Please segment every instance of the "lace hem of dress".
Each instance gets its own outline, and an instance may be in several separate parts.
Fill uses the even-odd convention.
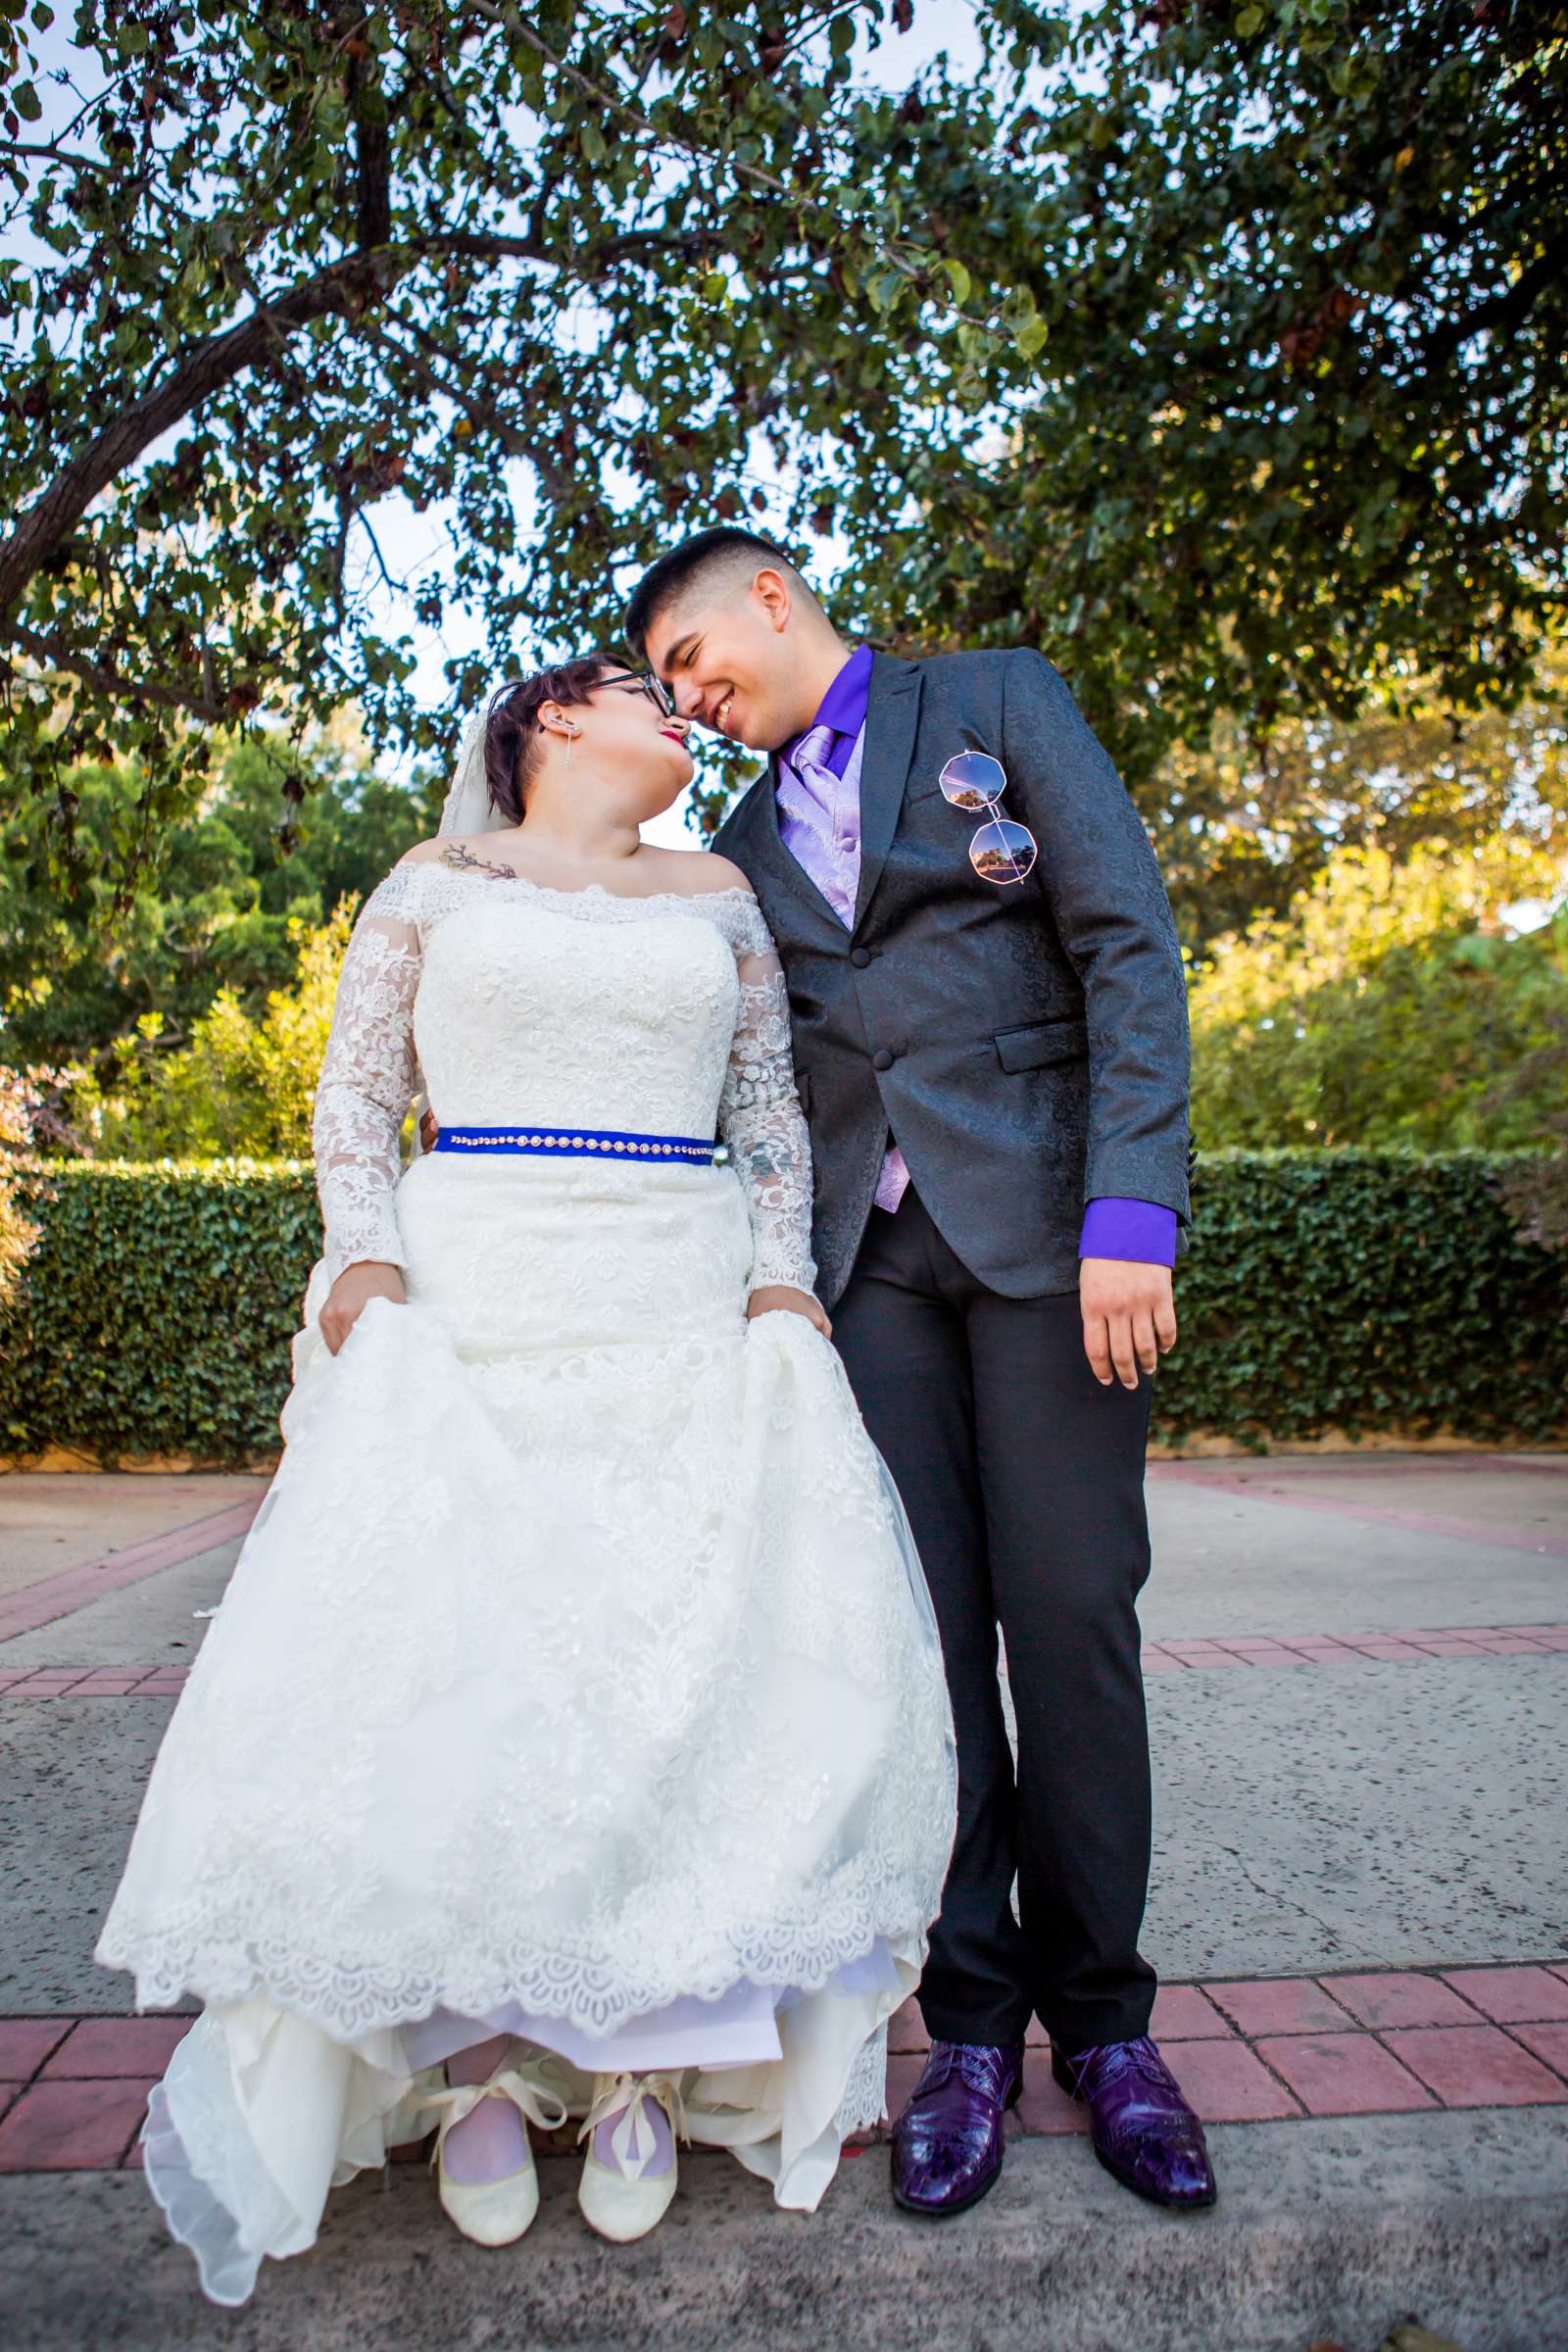
[[[311,1923],[303,1918],[262,1938],[208,1934],[175,1947],[120,1913],[97,1948],[99,1963],[134,1975],[136,2009],[170,2009],[188,1996],[216,2008],[264,1997],[341,2042],[413,2023],[441,2008],[480,2019],[511,2001],[598,2039],[681,1997],[718,2000],[740,1980],[805,1993],[820,1992],[838,1972],[867,1958],[880,1938],[926,1943],[923,1923],[871,1915],[864,1904],[816,1899],[804,1917],[747,1939],[735,1937],[705,1966],[676,1953],[663,1970],[636,1977],[556,1951],[443,1952],[439,1972],[419,1952],[386,1950],[372,1963],[351,1964],[312,1943]]]
[[[836,2120],[836,2130],[841,2139],[858,2131],[879,2125],[887,2109],[887,2029],[885,2024],[861,2045],[845,2086]]]

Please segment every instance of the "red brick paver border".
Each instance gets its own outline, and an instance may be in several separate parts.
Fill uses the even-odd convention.
[[[0,2123],[0,2173],[117,2169],[125,2162],[144,2116],[151,2081],[118,2080],[41,2081],[24,2089]]]
[[[40,1628],[84,1607],[97,1598],[246,1535],[264,1497],[258,1494],[181,1528],[57,1573],[0,1599],[0,1642]]]
[[[1333,1998],[1359,2024],[1373,2029],[1448,2026],[1475,2022],[1471,2006],[1438,1976],[1406,1972],[1370,1973],[1338,1975],[1332,1980]]]
[[[1362,1971],[1317,1977],[1176,1984],[1160,1987],[1153,2024],[1164,2056],[1205,2122],[1216,2124],[1502,2106],[1568,2104],[1568,1960],[1477,1969]],[[147,2093],[192,2020],[151,2014],[143,2017],[0,2019],[0,2172],[120,2168],[139,2162],[136,2143]],[[1085,2133],[1087,2113],[1052,2078],[1049,2047],[1037,2027],[1031,2030],[1021,2099],[1011,2129],[1026,2134]],[[890,2026],[889,2110],[898,2113],[924,2068],[929,2038],[912,2000],[898,2011]]]
[[[1356,2115],[1435,2107],[1439,2102],[1368,2031],[1269,2037],[1256,2043],[1257,2056],[1292,2088],[1309,2113]]]
[[[1352,2023],[1347,2012],[1315,1979],[1218,1981],[1205,1986],[1208,1996],[1245,2035],[1253,2038],[1270,2035],[1333,2033]]]
[[[1568,1624],[1511,1626],[1483,1626],[1333,1636],[1226,1637],[1146,1642],[1143,1651],[1144,1673],[1179,1670],[1270,1669],[1350,1664],[1391,1660],[1417,1665],[1446,1659],[1568,1652]]]
[[[1403,1663],[1428,1663],[1454,1657],[1480,1658],[1503,1655],[1568,1653],[1568,1624],[1522,1626],[1484,1626],[1406,1633],[1188,1640],[1145,1642],[1143,1672],[1270,1669],[1355,1664],[1392,1659]],[[8,1673],[0,1660],[0,1695],[40,1698],[61,1697],[178,1696],[190,1670],[186,1663],[20,1668]]]
[[[39,1698],[70,1697],[178,1696],[189,1674],[189,1665],[181,1662],[159,1665],[134,1664],[117,1667],[57,1667],[30,1669],[19,1668],[9,1674],[0,1662],[0,1695]]]
[[[1503,2030],[1494,2026],[1480,2024],[1464,2027],[1414,2029],[1392,2032],[1384,2037],[1388,2048],[1449,2108],[1568,2102],[1568,2083]]]
[[[41,2080],[159,2079],[192,2021],[184,2016],[144,2015],[123,2017],[93,2017],[80,2020],[41,2068]]]
[[[1568,1984],[1550,1968],[1492,1967],[1443,1971],[1445,1984],[1498,2025],[1568,2021]]]

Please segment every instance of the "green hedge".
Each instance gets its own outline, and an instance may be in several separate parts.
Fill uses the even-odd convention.
[[[1156,1387],[1157,1435],[1172,1441],[1200,1428],[1249,1443],[1305,1441],[1338,1430],[1357,1438],[1382,1433],[1546,1445],[1568,1438],[1568,1261],[1523,1238],[1497,1189],[1503,1172],[1531,1165],[1534,1155],[1457,1152],[1433,1155],[1370,1149],[1227,1152],[1200,1158],[1194,1185],[1194,1242],[1177,1274],[1181,1340]]]
[[[1433,1156],[1355,1151],[1221,1153],[1200,1162],[1194,1242],[1177,1277],[1182,1342],[1158,1380],[1155,1434],[1169,1442],[1201,1431],[1252,1444],[1381,1433],[1542,1445],[1568,1434],[1568,1268],[1518,1235],[1495,1186],[1507,1159],[1475,1152]],[[58,1445],[112,1461],[156,1453],[238,1464],[273,1449],[301,1292],[320,1240],[310,1171],[297,1163],[230,1162],[24,1166],[17,1183],[41,1237],[0,1333],[0,1449],[24,1456]]]
[[[110,1462],[149,1454],[187,1455],[214,1465],[240,1465],[279,1447],[277,1415],[289,1379],[289,1342],[299,1323],[304,1283],[321,1243],[312,1170],[304,1163],[234,1159],[189,1162],[24,1164],[16,1178],[20,1201],[39,1229],[38,1242],[0,1327],[0,1448],[22,1456],[58,1445]]]

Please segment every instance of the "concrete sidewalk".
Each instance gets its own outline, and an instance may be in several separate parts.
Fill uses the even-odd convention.
[[[212,2312],[127,2164],[145,2094],[181,2021],[125,2018],[127,1987],[90,1962],[158,1739],[265,1482],[0,1478],[0,1721],[20,1800],[0,1875],[0,2275],[8,2345],[923,2345],[1305,2352],[1314,2339],[1367,2352],[1408,2312],[1472,2352],[1541,2352],[1568,2341],[1568,1971],[1562,1838],[1568,1646],[1568,1460],[1561,1456],[1334,1456],[1154,1465],[1150,1488],[1156,1566],[1142,1608],[1156,1774],[1156,1860],[1145,1947],[1165,1980],[1155,2031],[1211,2127],[1223,2192],[1214,2214],[1177,2219],[1144,2207],[1102,2175],[1037,2046],[1004,2182],[973,2214],[935,2228],[895,2213],[879,2146],[850,2159],[814,2221],[780,2215],[728,2158],[692,2156],[670,2220],[644,2246],[614,2253],[587,2236],[573,2206],[574,2163],[548,2161],[542,2219],[520,2247],[488,2257],[449,2231],[420,2165],[338,2193],[313,2254],[267,2271],[245,2314]],[[920,2065],[924,2034],[912,2009],[896,2021],[889,2099],[897,2106]]]

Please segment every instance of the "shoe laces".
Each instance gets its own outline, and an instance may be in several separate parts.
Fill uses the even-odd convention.
[[[611,2150],[623,2177],[637,2180],[658,2152],[657,2135],[643,2109],[651,2097],[663,2107],[676,2138],[690,2143],[684,2103],[677,2084],[665,2074],[637,2075],[622,2074],[606,2082],[597,2093],[578,2135],[579,2141],[589,2138],[598,2126],[612,2116],[617,2117],[611,2135]]]
[[[503,2059],[485,2081],[479,2082],[449,2085],[422,2093],[421,2105],[440,2114],[441,2120],[429,2163],[436,2165],[449,2132],[487,2097],[509,2098],[526,2121],[547,2132],[562,2128],[568,2120],[565,2104]]]
[[[993,2099],[1001,2097],[1007,2072],[1019,2062],[1014,2045],[971,2044],[934,2040],[931,2047],[932,2087],[956,2072],[968,2086]]]
[[[1095,2046],[1067,2059],[1080,2090],[1092,2077],[1097,2090],[1132,2072],[1152,2085],[1180,2093],[1152,2037],[1145,2035],[1130,2040]]]

